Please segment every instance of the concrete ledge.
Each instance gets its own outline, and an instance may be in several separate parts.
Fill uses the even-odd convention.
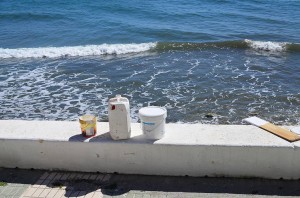
[[[195,176],[216,176],[247,177],[300,179],[300,142],[290,143],[259,128],[248,125],[213,125],[191,124],[166,124],[166,135],[162,140],[150,141],[145,139],[138,123],[132,124],[132,139],[113,142],[108,133],[108,123],[97,122],[98,131],[97,136],[89,139],[83,138],[80,133],[79,123],[75,122],[45,121],[26,121],[8,120],[0,122],[0,167],[12,168],[16,167],[25,168],[64,170],[90,172],[116,172],[130,174],[169,175],[180,176],[184,175]]]

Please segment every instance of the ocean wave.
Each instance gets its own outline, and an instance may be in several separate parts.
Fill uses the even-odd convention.
[[[245,40],[249,47],[254,49],[257,50],[268,51],[275,52],[279,52],[286,51],[287,49],[288,43],[284,42],[280,42],[262,41],[254,41],[246,39]]]
[[[281,42],[261,41],[257,41],[246,39],[245,40],[214,42],[201,43],[183,42],[155,42],[135,44],[109,44],[95,45],[77,46],[55,47],[24,48],[8,49],[0,48],[0,58],[44,58],[48,57],[50,58],[72,56],[88,56],[111,55],[116,55],[145,52],[150,50],[158,52],[161,52],[177,50],[185,51],[196,50],[202,50],[214,48],[222,49],[226,48],[241,49],[252,49],[257,51],[278,52],[300,52],[300,44],[296,43]]]
[[[95,45],[77,46],[55,47],[50,47],[30,48],[26,48],[8,49],[0,48],[0,58],[44,58],[48,57],[51,58],[69,56],[88,56],[111,55],[115,55],[133,53],[137,53],[147,51],[155,47],[157,43],[141,43],[139,44],[109,44]]]
[[[198,43],[182,43],[178,42],[170,43],[158,43],[157,48],[159,50],[197,50],[215,48],[224,48],[245,49],[251,49],[261,51],[277,52],[290,51],[300,52],[300,44],[296,43],[281,42],[261,41],[257,41],[246,39],[245,40],[227,41],[216,42]]]
[[[197,50],[215,48],[246,48],[247,46],[248,45],[244,42],[238,41],[224,41],[220,42],[207,42],[203,43],[183,42],[159,42],[156,48],[156,49],[160,51],[160,50],[164,51],[171,50]]]
[[[300,52],[300,43],[279,42],[267,41],[257,41],[246,39],[244,41],[247,45],[249,47],[255,50],[263,51],[276,52]]]

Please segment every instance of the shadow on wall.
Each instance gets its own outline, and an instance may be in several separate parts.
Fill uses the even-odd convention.
[[[122,143],[124,142],[139,143],[143,143],[154,144],[154,143],[159,140],[154,140],[146,139],[145,135],[139,135],[129,138],[131,139],[123,140],[112,140],[111,136],[110,136],[109,132],[106,132],[100,135],[89,138],[85,137],[81,134],[78,134],[70,137],[69,140],[71,142],[104,142],[108,141],[113,142],[118,142]]]
[[[85,137],[81,134],[78,134],[70,137],[69,140],[71,142],[95,142],[104,141],[108,140],[106,141],[110,141],[112,140],[110,136],[109,132],[107,132],[100,135],[96,136],[94,136],[89,138]]]

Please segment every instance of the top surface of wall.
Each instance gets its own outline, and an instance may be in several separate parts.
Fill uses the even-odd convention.
[[[142,133],[139,123],[132,123],[131,127],[132,131],[130,140],[113,141],[109,135],[109,127],[108,122],[97,122],[97,136],[90,138],[84,138],[81,134],[79,123],[75,121],[33,121],[11,120],[0,120],[0,139],[11,139],[34,140],[77,142],[95,143],[99,142],[114,143],[135,143],[167,145],[209,145],[232,146],[252,146],[275,147],[300,147],[300,141],[292,143],[278,137],[257,127],[249,125],[214,125],[192,124],[167,124],[165,137],[159,140],[146,140]]]

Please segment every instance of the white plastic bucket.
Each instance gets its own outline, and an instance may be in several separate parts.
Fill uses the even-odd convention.
[[[148,139],[160,139],[164,136],[165,132],[165,123],[167,115],[167,111],[165,108],[161,107],[154,106],[150,106],[148,107],[144,107],[139,110],[139,117],[141,121],[141,126],[143,133],[146,137]]]

